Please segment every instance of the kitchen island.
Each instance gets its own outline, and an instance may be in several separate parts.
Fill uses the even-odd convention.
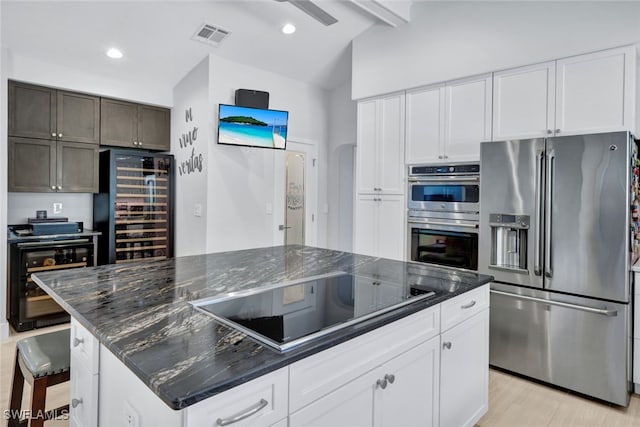
[[[459,415],[453,408],[473,407],[471,425],[486,411],[488,364],[488,276],[304,246],[282,246],[176,258],[161,261],[103,266],[79,270],[34,274],[34,281],[51,295],[72,317],[72,362],[71,413],[72,425],[202,425],[205,420],[212,425],[224,425],[252,413],[236,425],[312,425],[365,424],[398,425],[399,410],[379,413],[384,404],[414,407],[422,425],[452,425],[444,421]],[[370,279],[378,287],[371,298],[385,298],[385,292],[393,292],[394,284],[405,286],[419,284],[435,291],[434,297],[417,301],[334,332],[284,353],[271,349],[235,329],[221,324],[192,306],[190,302],[229,293],[329,274],[340,270]],[[408,378],[415,383],[402,391],[402,379]],[[459,336],[468,336],[465,346],[452,341]],[[478,382],[480,394],[468,396]],[[443,350],[455,355],[445,361]]]

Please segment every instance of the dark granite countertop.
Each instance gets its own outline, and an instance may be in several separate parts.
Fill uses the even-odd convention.
[[[304,246],[272,247],[175,258],[166,260],[37,273],[33,275],[34,280],[77,320],[92,333],[170,407],[180,409],[335,345],[487,283],[493,279],[489,276],[413,263],[408,263]],[[221,324],[194,308],[188,302],[231,292],[335,272],[342,271],[383,280],[398,281],[404,279],[406,283],[427,285],[437,292],[437,297],[416,302],[328,335],[300,348],[282,353],[260,344],[242,333]]]

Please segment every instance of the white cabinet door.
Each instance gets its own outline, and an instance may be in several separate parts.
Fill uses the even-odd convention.
[[[373,256],[377,256],[377,235],[378,231],[376,227],[378,214],[378,196],[372,195],[357,195],[356,202],[354,220],[354,252],[361,254]]]
[[[371,427],[373,423],[373,397],[375,382],[370,374],[366,374],[341,387],[322,398],[290,415],[289,422],[289,427],[315,426],[319,427],[338,426],[361,427]]]
[[[493,84],[493,140],[497,141],[511,139],[519,139],[539,137],[545,137],[552,133],[555,128],[555,61],[509,70],[494,73]]]
[[[378,387],[375,393],[374,408],[375,412],[374,427],[418,426],[425,427],[438,425],[439,368],[440,360],[440,337],[436,337],[385,363],[378,371],[379,379],[387,381],[384,389]]]
[[[557,61],[556,84],[557,88],[556,103],[556,135],[564,135],[626,130],[634,131],[635,104],[635,47],[626,47],[563,59]]]
[[[404,161],[405,126],[405,98],[404,94],[396,94],[380,99],[380,113],[379,117],[380,125],[380,132],[378,140],[378,187],[381,192],[387,194],[404,194],[404,178],[405,174]]]
[[[377,188],[377,165],[376,167],[378,126],[377,117],[377,99],[358,102],[357,111],[357,165],[356,169],[357,177],[357,193],[374,193],[374,188]]]
[[[443,84],[406,92],[406,163],[410,164],[438,162],[442,160],[444,149],[444,131],[445,91]]]
[[[395,196],[383,195],[378,203],[378,209],[377,222],[374,231],[377,235],[377,256],[385,258],[400,260],[404,260],[404,238],[406,233],[405,212],[405,202],[403,196]]]
[[[446,84],[445,90],[445,149],[444,153],[446,161],[478,161],[480,156],[480,142],[491,140],[491,116],[492,76],[488,75],[463,80]]]
[[[489,308],[486,309],[445,332],[441,336],[440,425],[445,426],[454,426],[461,427],[472,426],[486,413],[488,406]]]
[[[72,352],[71,357],[70,384],[70,401],[69,414],[70,420],[74,425],[82,427],[96,426],[98,423],[98,412],[99,374],[95,374],[90,371],[76,354]]]

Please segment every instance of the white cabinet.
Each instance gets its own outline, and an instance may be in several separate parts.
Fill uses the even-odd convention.
[[[394,94],[382,97],[358,102],[357,125],[357,192],[368,194],[404,194],[404,179],[405,175],[404,164],[405,102],[404,94]]]
[[[406,135],[406,163],[461,162],[479,160],[480,142],[491,139],[491,118],[492,80],[491,73],[466,79],[449,82],[444,85],[431,86],[407,92],[406,99],[407,106]]]
[[[493,120],[493,140],[499,140],[605,132],[635,129],[635,90],[636,57],[635,46],[607,50],[494,73]]]
[[[377,426],[384,427],[407,426],[437,426],[438,404],[439,337],[436,337],[411,349],[365,374],[353,380],[290,416],[290,427],[315,426],[355,426],[370,427]]]
[[[634,322],[633,329],[634,333],[633,360],[633,383],[635,383],[636,392],[640,391],[640,272],[636,271],[634,274]]]
[[[70,401],[69,414],[70,424],[79,427],[85,426],[89,427],[98,425],[98,400],[99,374],[99,344],[96,338],[76,320],[72,318],[71,322],[70,345]]]
[[[404,256],[405,215],[405,201],[403,196],[397,195],[377,195],[358,195],[356,199],[354,227],[354,252],[372,256],[402,260]]]
[[[509,70],[494,73],[493,118],[493,140],[519,139],[548,136],[555,127],[555,61]]]
[[[440,425],[445,426],[457,426],[461,427],[472,426],[487,412],[488,406],[489,322],[489,309],[485,308],[477,314],[441,334],[440,379]]]

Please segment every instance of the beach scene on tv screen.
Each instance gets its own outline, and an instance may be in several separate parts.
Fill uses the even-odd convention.
[[[269,148],[285,148],[287,128],[287,111],[264,110],[227,105],[220,105],[219,116],[219,131],[218,139],[220,143],[229,144],[264,147]]]

